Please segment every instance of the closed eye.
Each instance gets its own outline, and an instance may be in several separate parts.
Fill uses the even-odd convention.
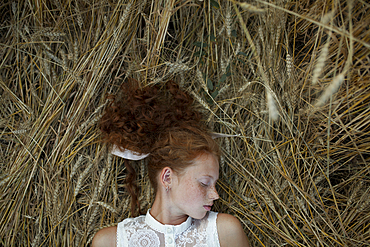
[[[208,184],[206,184],[202,182],[201,181],[201,185],[204,187],[208,186]]]

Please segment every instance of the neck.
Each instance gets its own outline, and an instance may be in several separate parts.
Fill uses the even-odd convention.
[[[182,213],[175,207],[174,206],[171,199],[170,194],[172,192],[166,192],[158,191],[156,195],[155,200],[150,211],[150,214],[158,221],[163,224],[174,225],[178,225],[186,221],[188,217],[188,215]]]

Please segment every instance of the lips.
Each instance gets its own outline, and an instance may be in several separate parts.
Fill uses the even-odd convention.
[[[203,207],[208,211],[210,211],[212,206],[213,205],[204,205]]]

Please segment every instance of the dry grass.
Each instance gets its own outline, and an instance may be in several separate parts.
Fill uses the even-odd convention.
[[[224,153],[221,162],[219,189],[221,198],[216,205],[217,210],[235,215],[242,221],[253,246],[364,246],[370,244],[370,109],[370,55],[370,5],[364,1],[277,1],[273,3],[262,0],[245,3],[212,0],[202,1],[39,1],[0,3],[0,104],[0,246],[82,246],[88,244],[98,228],[114,224],[128,216],[128,196],[123,185],[125,170],[120,159],[109,155],[106,147],[100,144],[97,124],[105,106],[107,93],[115,92],[124,79],[130,77],[140,80],[144,85],[173,79],[193,94],[208,117],[208,124],[215,131],[241,136],[219,140]],[[153,198],[143,162],[137,162],[143,210],[148,208]]]

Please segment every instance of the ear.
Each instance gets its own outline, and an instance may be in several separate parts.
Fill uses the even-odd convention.
[[[172,181],[173,174],[173,170],[171,168],[167,167],[166,167],[164,168],[163,168],[160,174],[160,184],[165,188],[171,185]]]

